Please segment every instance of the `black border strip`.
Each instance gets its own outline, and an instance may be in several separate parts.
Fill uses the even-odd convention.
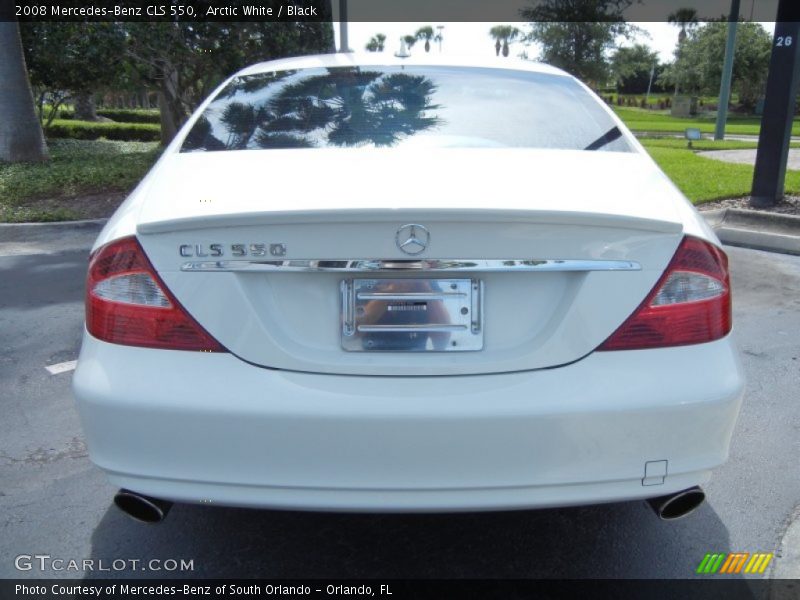
[[[89,21],[192,21],[196,22],[275,21],[294,21],[321,22],[338,20],[340,0],[1,0],[0,5],[0,20],[72,22]],[[571,0],[347,0],[347,20],[354,22],[526,22],[532,18],[524,12],[534,6],[563,8],[564,3],[575,4]],[[726,18],[731,6],[730,0],[610,0],[611,5],[619,5],[624,19],[631,22],[665,22],[677,9],[694,8],[701,20]],[[613,11],[606,13],[556,10],[540,12],[538,20],[565,22],[618,20],[620,14]],[[742,19],[769,22],[776,20],[778,0],[742,0],[740,14]]]
[[[673,599],[690,600],[750,600],[762,598],[797,598],[800,591],[800,581],[719,577],[715,579],[567,580],[437,580],[386,580],[374,579],[352,580],[274,580],[242,579],[238,580],[182,579],[145,580],[141,579],[56,579],[0,580],[0,599],[41,598],[60,600],[67,598],[102,598],[116,600],[150,598],[225,598],[229,599],[276,598],[288,599],[301,598],[348,598],[355,599],[378,598],[382,600],[441,600],[449,598],[471,598],[507,600],[525,599],[577,598],[588,600],[612,598],[618,600],[636,599],[659,600]]]

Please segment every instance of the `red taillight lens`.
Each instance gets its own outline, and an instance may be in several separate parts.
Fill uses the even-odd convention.
[[[685,237],[665,272],[647,298],[631,316],[600,346],[597,350],[618,350],[641,349],[702,343],[720,339],[730,332],[732,324],[730,286],[727,259],[726,255],[717,247],[697,238]]]
[[[165,349],[222,352],[227,351],[193,319],[171,294],[158,276],[135,237],[129,237],[111,243],[97,250],[90,259],[87,281],[86,314],[86,323],[89,333],[101,340],[118,344]]]

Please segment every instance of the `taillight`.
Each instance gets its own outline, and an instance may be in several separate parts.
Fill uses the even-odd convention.
[[[727,259],[726,255],[718,247],[696,238],[685,236],[666,270],[646,299],[628,319],[601,345],[597,350],[618,350],[641,349],[695,344],[717,340],[728,334],[732,327],[730,286]]]
[[[101,340],[118,344],[165,349],[222,352],[227,351],[197,323],[171,294],[158,276],[136,238],[128,237],[111,243],[97,250],[90,259],[87,281],[86,314],[86,325],[89,333]]]

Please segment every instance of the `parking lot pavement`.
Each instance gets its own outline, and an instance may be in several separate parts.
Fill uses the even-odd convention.
[[[708,502],[695,513],[675,523],[659,522],[643,502],[566,509],[455,515],[348,515],[175,506],[164,523],[154,527],[133,522],[111,505],[115,490],[89,462],[70,391],[70,363],[77,357],[82,324],[83,279],[89,242],[83,249],[43,246],[39,249],[0,257],[0,516],[0,577],[84,577],[81,571],[16,571],[13,560],[20,554],[44,554],[63,559],[101,559],[106,569],[116,560],[182,559],[193,561],[193,572],[173,573],[132,570],[99,572],[100,576],[299,577],[690,577],[706,552],[777,552],[800,495],[797,460],[800,449],[800,338],[800,258],[729,247],[735,296],[735,330],[748,378],[748,388],[728,464],[717,470],[708,490]],[[44,367],[61,364],[54,375]]]

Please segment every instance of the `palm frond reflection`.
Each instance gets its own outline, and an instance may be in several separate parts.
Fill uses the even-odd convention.
[[[250,81],[236,82],[221,92],[221,113],[215,121],[216,127],[205,117],[198,120],[186,140],[185,149],[295,148],[323,146],[354,147],[367,145],[389,147],[414,134],[435,128],[443,121],[432,112],[441,107],[432,101],[437,86],[426,76],[401,73],[387,73],[377,70],[363,70],[357,67],[328,68],[324,74],[317,74],[286,82],[286,77],[261,79],[257,86]],[[249,102],[232,100],[237,97],[252,94],[255,89],[264,100]],[[208,111],[214,110],[213,102]]]

